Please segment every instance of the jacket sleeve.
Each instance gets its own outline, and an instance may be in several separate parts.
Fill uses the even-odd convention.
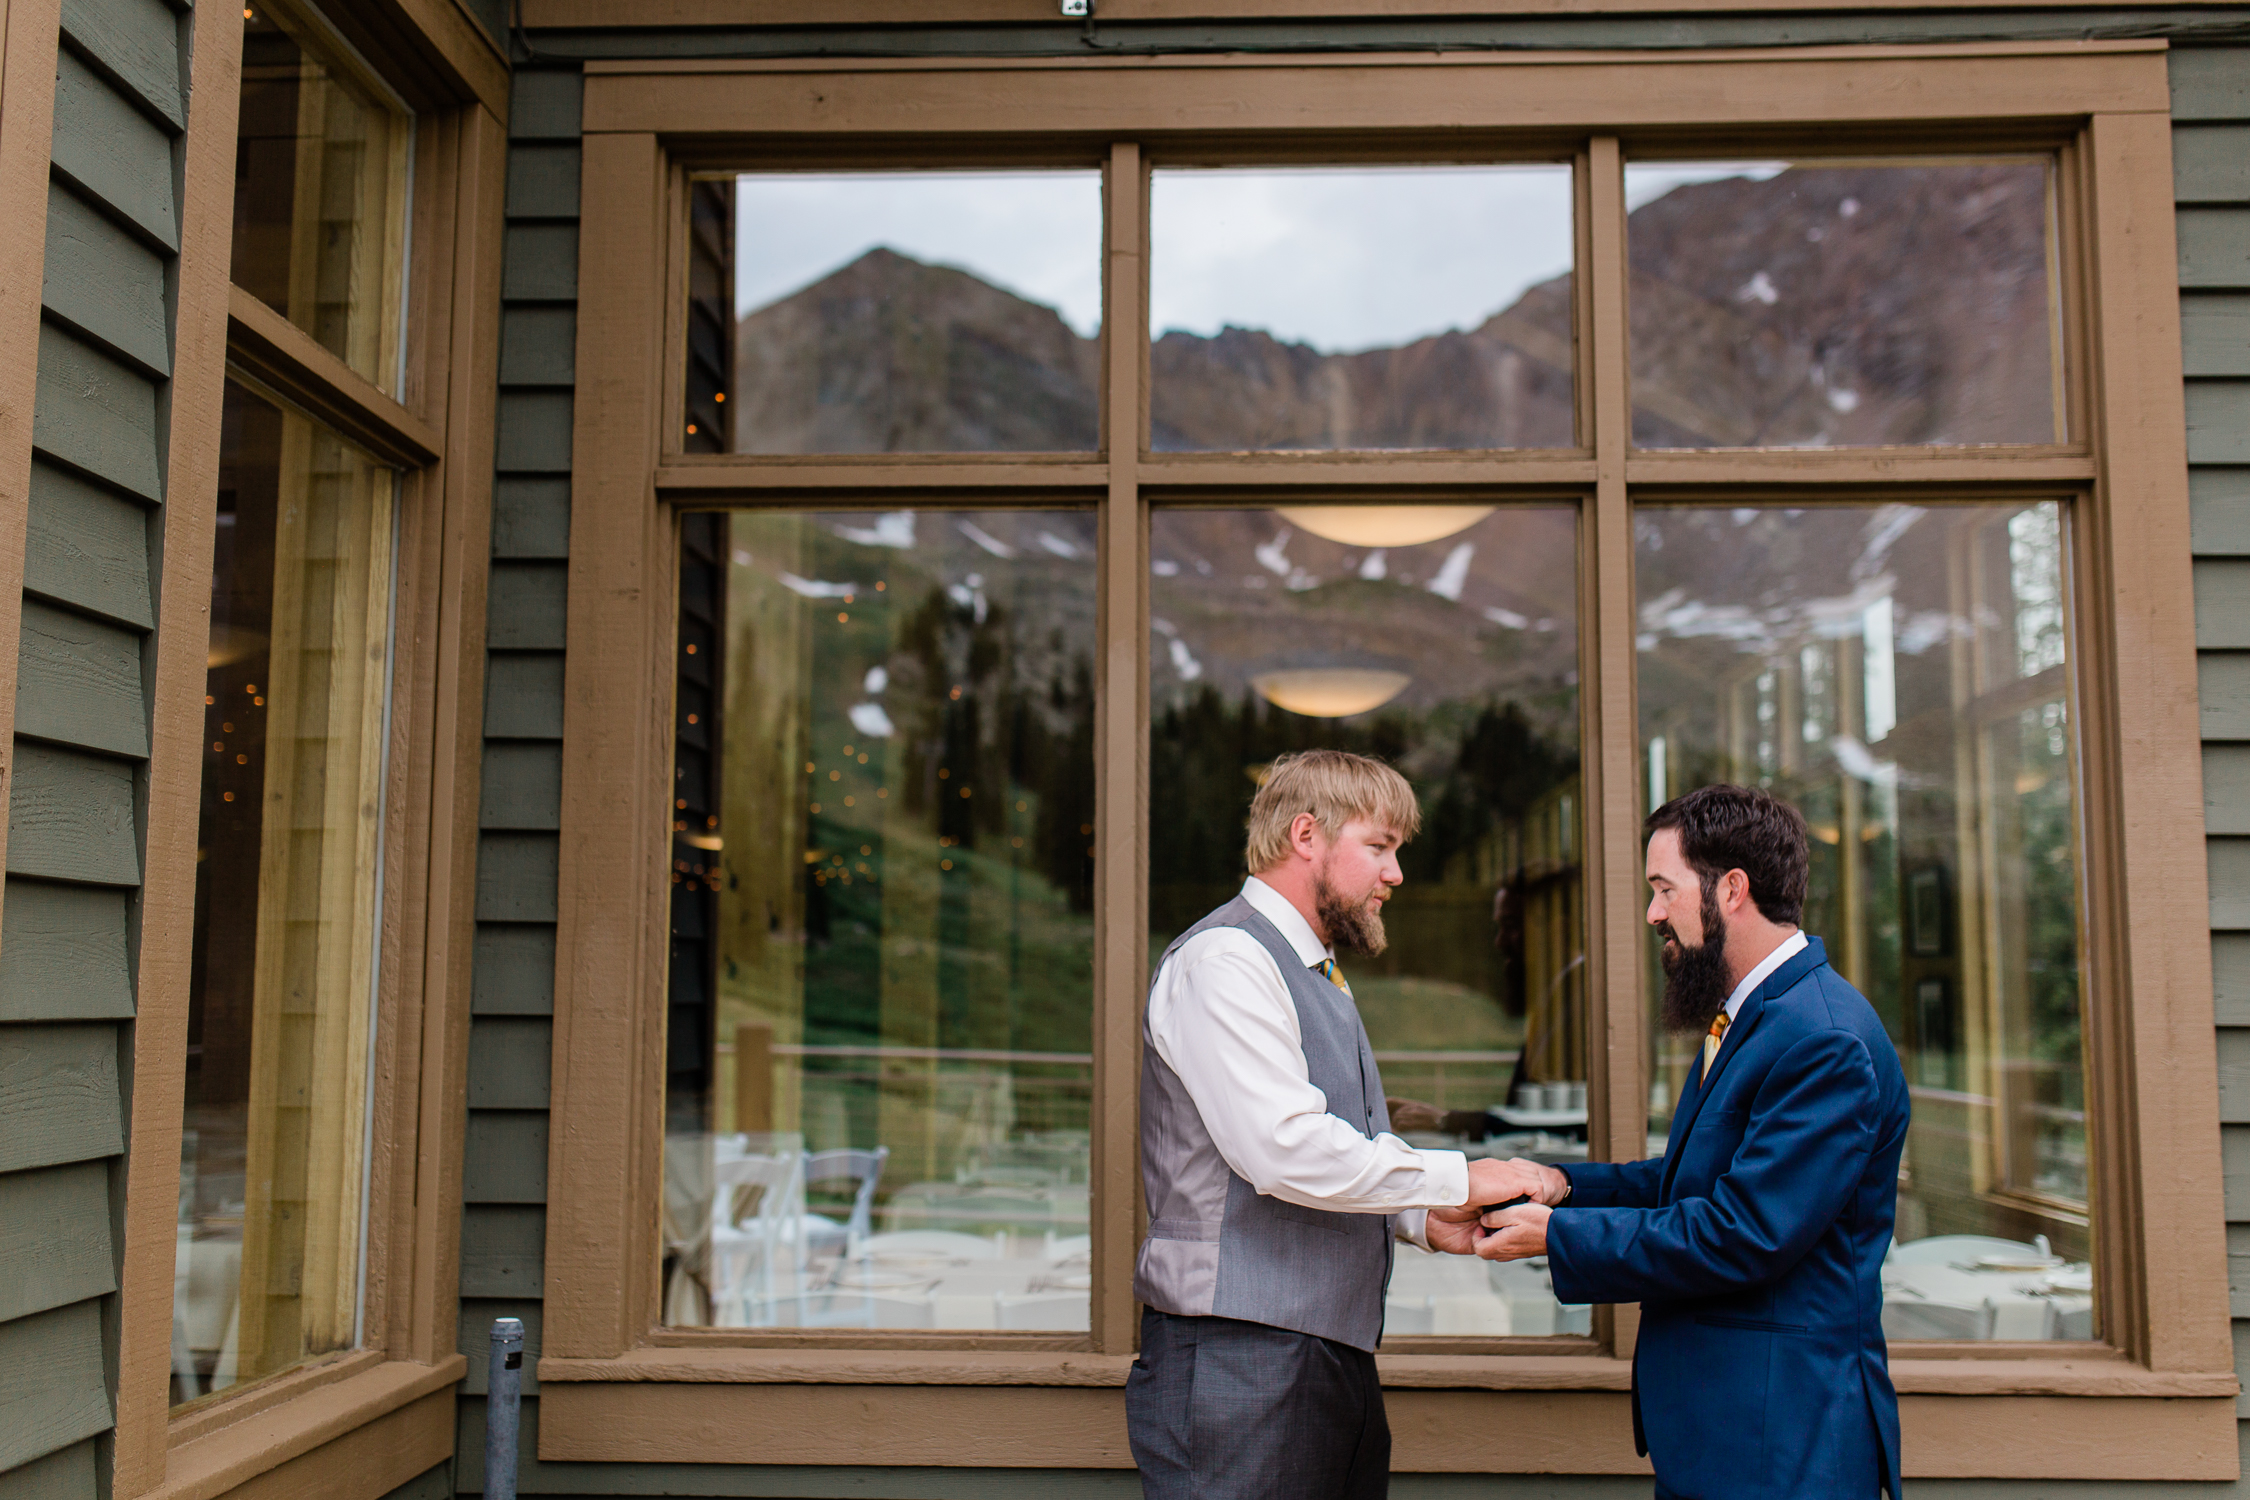
[[[1772,1068],[1756,1093],[1747,1130],[1732,1162],[1707,1197],[1684,1198],[1664,1208],[1564,1205],[1547,1224],[1548,1251],[1556,1296],[1563,1302],[1625,1302],[1713,1296],[1766,1284],[1792,1268],[1843,1209],[1862,1176],[1881,1109],[1876,1070],[1862,1040],[1841,1030],[1818,1033],[1797,1043]]]
[[[1660,1157],[1627,1163],[1575,1162],[1560,1168],[1573,1185],[1565,1206],[1569,1208],[1646,1208],[1655,1206],[1664,1160]]]

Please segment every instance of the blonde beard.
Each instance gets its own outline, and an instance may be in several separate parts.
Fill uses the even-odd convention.
[[[1387,947],[1387,936],[1380,910],[1369,910],[1367,904],[1374,891],[1366,892],[1356,901],[1345,899],[1330,882],[1323,868],[1314,877],[1315,906],[1333,947],[1339,952],[1370,957],[1380,955]]]

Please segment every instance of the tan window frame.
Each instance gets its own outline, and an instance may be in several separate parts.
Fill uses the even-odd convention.
[[[432,0],[388,0],[323,12],[413,110],[414,187],[407,206],[406,329],[398,394],[376,387],[271,308],[229,283],[237,97],[220,85],[198,89],[186,143],[168,512],[157,657],[122,1294],[114,1488],[117,1496],[209,1496],[270,1471],[292,1493],[380,1493],[446,1459],[453,1447],[458,1244],[485,615],[508,73],[503,58],[455,7]],[[394,659],[386,759],[375,1051],[362,1348],[286,1372],[174,1417],[168,1398],[176,1195],[201,766],[200,752],[221,399],[231,378],[332,428],[400,472]],[[198,78],[226,80],[239,71],[244,17],[226,5],[198,9],[193,42]]]
[[[580,266],[605,268],[581,286],[567,692],[578,716],[565,748],[560,896],[541,1458],[566,1460],[1127,1465],[1118,1392],[1134,1346],[1136,1013],[1145,979],[1147,520],[1152,505],[1302,496],[1576,498],[1582,511],[1591,992],[1609,995],[1591,1086],[1596,1155],[1631,1159],[1645,1147],[1631,499],[2048,496],[2073,512],[2087,811],[2089,1026],[2107,1344],[1913,1346],[1897,1359],[1911,1474],[2232,1478],[2236,1469],[2201,838],[2195,708],[2161,684],[2193,679],[2165,56],[2156,44],[1801,49],[1791,52],[885,63],[615,63],[588,67]],[[706,1332],[659,1327],[657,1219],[674,523],[683,507],[941,504],[1095,502],[1101,516],[1092,1327],[1086,1336]],[[2053,150],[2060,164],[2071,442],[2005,448],[1637,453],[1629,447],[1622,186],[1624,156],[1776,149]],[[1146,451],[1146,183],[1150,160],[1443,159],[1576,158],[1581,441],[1574,451],[1405,455],[1156,455]],[[773,458],[678,453],[688,174],[771,162],[898,166],[933,160],[1105,166],[1105,451],[1092,455]],[[1418,1340],[1383,1357],[1402,1469],[1639,1471],[1624,1407],[1634,1310],[1608,1310],[1591,1342]],[[889,1387],[880,1434],[856,1420],[867,1386]]]

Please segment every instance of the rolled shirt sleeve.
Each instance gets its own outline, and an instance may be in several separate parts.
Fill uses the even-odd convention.
[[[1333,1211],[1396,1214],[1465,1202],[1468,1191],[1467,1159],[1460,1151],[1420,1151],[1387,1131],[1371,1139],[1329,1111],[1324,1093],[1310,1083],[1297,1014],[1275,960],[1248,934],[1222,927],[1199,934],[1175,953],[1151,991],[1150,1030],[1159,1055],[1179,1075],[1222,1157],[1254,1190],[1300,1206]],[[1399,1235],[1427,1249],[1423,1214],[1413,1213],[1397,1225]]]

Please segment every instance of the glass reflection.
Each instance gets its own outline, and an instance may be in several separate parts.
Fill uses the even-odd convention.
[[[385,708],[388,680],[395,477],[318,424],[269,404],[231,381],[225,386],[211,607],[177,1237],[170,1399],[179,1405],[358,1343]]]
[[[732,318],[710,318],[713,348],[733,364],[730,380],[698,368],[715,361],[713,350],[690,355],[690,442],[715,429],[735,452],[762,454],[1087,451],[1099,442],[1102,177],[1094,171],[743,174],[732,180],[732,236],[699,223],[693,251],[697,279],[733,287]],[[723,397],[699,413],[699,378],[714,384]]]
[[[1920,508],[1901,505],[1774,509],[1644,509],[1636,516],[1640,707],[1649,802],[1718,780],[1762,784],[1793,800],[1814,832],[1805,928],[1825,938],[1830,961],[1875,1004],[1899,1049],[1913,1096],[1913,1121],[1901,1173],[1896,1247],[1886,1274],[1885,1332],[1893,1339],[2087,1339],[2094,1335],[2079,919],[2065,519],[2059,504],[2042,502]],[[1652,1024],[1651,1152],[1660,1151],[1697,1039],[1665,1036]],[[1662,989],[1653,940],[1648,946],[1650,995]]]
[[[245,10],[231,266],[231,280],[281,314],[364,378],[387,390],[397,383],[410,122],[309,12],[261,0]]]
[[[1629,164],[1627,170],[1633,441],[1642,447],[1673,448],[2048,443],[2063,437],[2058,305],[2053,266],[2052,164],[2046,157],[1918,162]]]
[[[1417,1144],[1561,1161],[1585,1158],[1587,1060],[1580,827],[1575,510],[1548,508],[1306,506],[1277,510],[1158,510],[1151,520],[1150,952],[1152,963],[1171,939],[1241,887],[1244,820],[1262,768],[1281,753],[1323,746],[1382,756],[1409,777],[1424,808],[1424,832],[1402,852],[1406,882],[1386,907],[1387,952],[1346,966],[1393,1104],[1393,1126]],[[1589,1332],[1589,1308],[1557,1305],[1542,1260],[1503,1266],[1401,1248],[1389,1295],[1387,1333],[1492,1336]]]
[[[690,515],[682,520],[665,1155],[665,1322],[693,1326],[1084,1330],[1088,1325],[1088,1109],[1091,1079],[1093,518],[1089,512],[759,513]]]
[[[1453,167],[1161,169],[1151,175],[1151,447],[1159,451],[1564,448],[1573,446],[1572,182],[1567,165]]]

